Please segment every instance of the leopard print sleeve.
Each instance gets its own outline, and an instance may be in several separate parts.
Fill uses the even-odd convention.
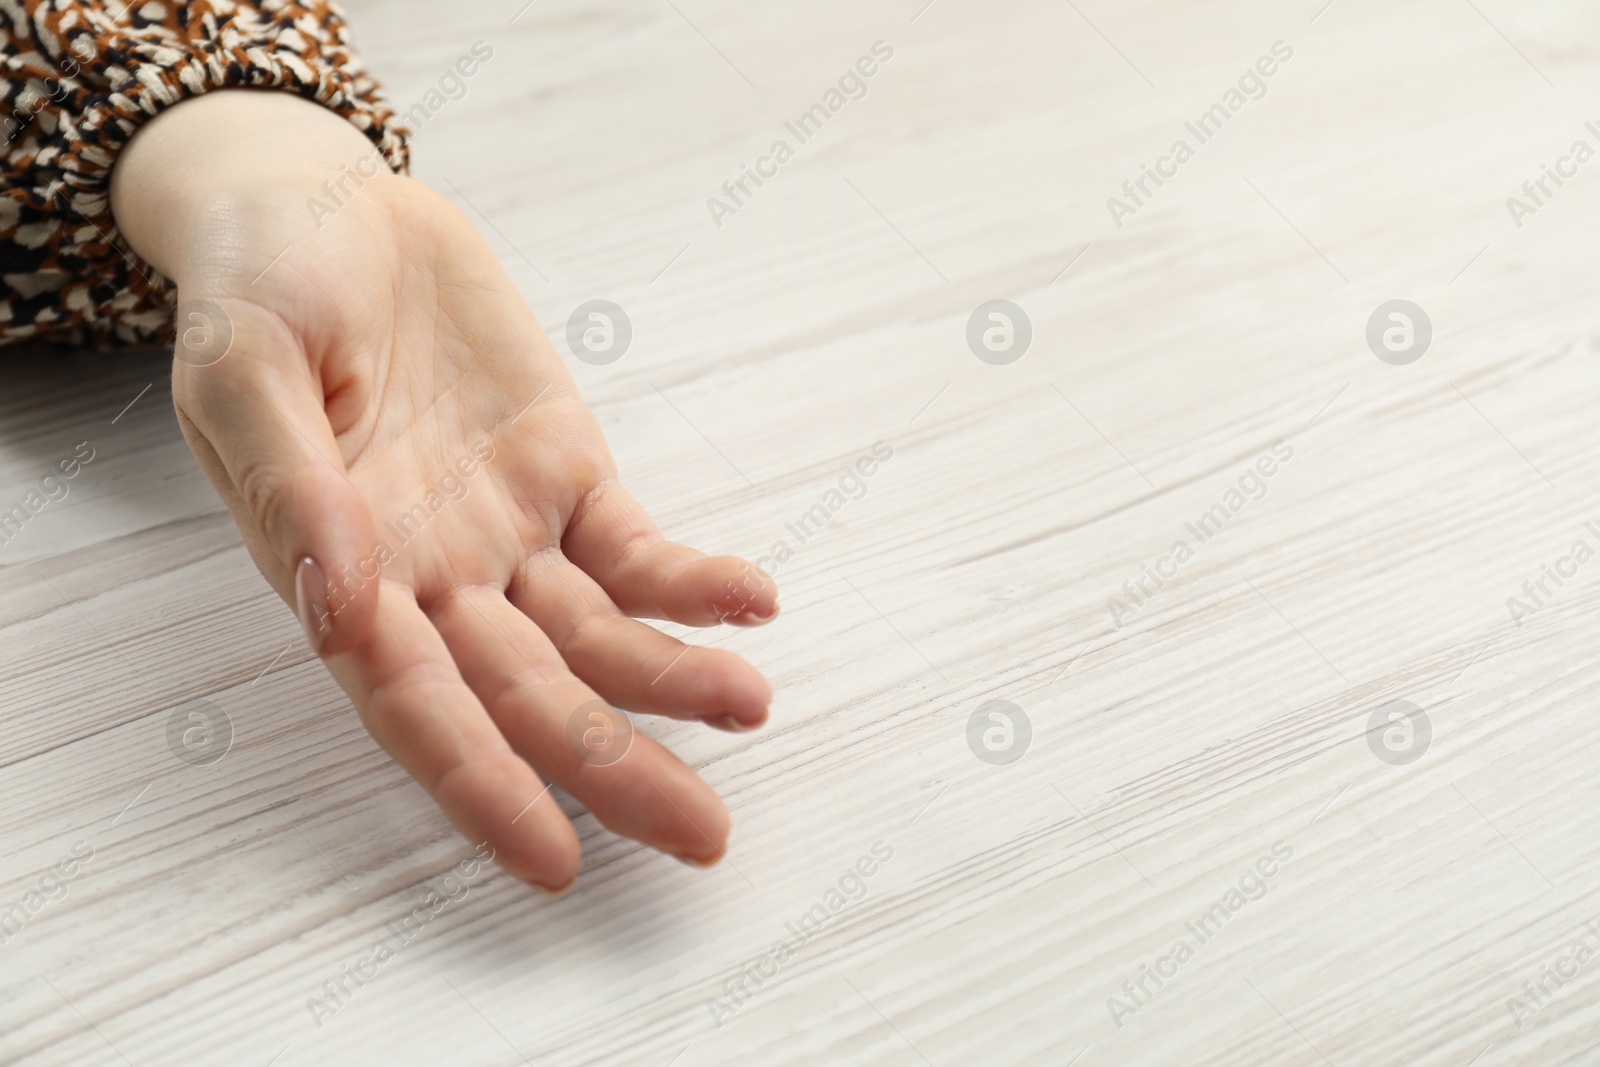
[[[0,173],[0,344],[32,336],[108,346],[170,343],[173,284],[134,254],[118,233],[110,211],[109,176],[120,149],[141,125],[174,103],[215,89],[242,87],[290,91],[344,116],[374,142],[397,172],[407,165],[404,135],[382,93],[350,47],[342,15],[333,3],[303,0],[0,0],[0,54],[6,73],[0,128],[6,137]]]

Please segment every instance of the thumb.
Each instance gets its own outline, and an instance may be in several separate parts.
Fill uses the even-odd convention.
[[[257,313],[250,322],[242,309],[230,317],[211,301],[199,301],[209,307],[190,313],[217,319],[211,332],[187,335],[203,339],[210,348],[186,345],[181,307],[174,366],[174,399],[186,439],[233,515],[260,571],[296,612],[313,651],[324,657],[350,649],[365,637],[375,616],[380,581],[375,526],[364,498],[349,477],[326,413],[323,385],[296,337],[276,317]]]

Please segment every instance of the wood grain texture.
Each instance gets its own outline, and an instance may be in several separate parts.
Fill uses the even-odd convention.
[[[566,318],[586,299],[613,299],[633,320],[633,348],[612,366],[570,363],[635,491],[674,539],[757,558],[786,539],[782,621],[766,631],[700,634],[767,670],[779,694],[766,730],[734,738],[676,722],[642,721],[724,793],[736,822],[729,862],[702,873],[612,837],[564,798],[586,848],[577,891],[552,901],[499,874],[480,878],[319,1025],[307,1003],[422,903],[469,847],[370,739],[251,563],[176,430],[163,356],[10,356],[0,366],[0,509],[84,441],[96,459],[0,553],[0,909],[25,897],[76,846],[93,858],[0,949],[0,1062],[34,1064],[1028,1064],[1581,1064],[1599,1054],[1600,788],[1594,773],[1600,561],[1579,568],[1535,613],[1513,622],[1506,602],[1600,523],[1596,287],[1600,261],[1600,161],[1584,166],[1517,227],[1505,202],[1600,124],[1600,16],[1584,4],[1343,0],[979,4],[958,0],[763,5],[500,0],[473,6],[359,0],[349,12],[367,61],[408,106],[478,39],[495,53],[415,139],[414,170],[476,221],[564,352]],[[719,228],[705,204],[881,40],[894,50],[867,86]],[[1105,205],[1280,40],[1294,56],[1119,229]],[[997,297],[1026,309],[1034,341],[1020,362],[991,367],[967,350],[967,317]],[[1398,297],[1425,308],[1435,336],[1420,362],[1391,367],[1367,349],[1367,317]],[[173,710],[202,698],[227,712],[232,747],[208,767],[179,762],[166,741]],[[1024,709],[1033,739],[1019,762],[991,766],[968,748],[968,718],[996,698]],[[1392,766],[1369,747],[1368,716],[1396,698],[1424,708],[1433,736],[1420,760]],[[1186,530],[1281,440],[1293,453],[1204,545]],[[894,452],[804,545],[788,532],[880,440]],[[1194,555],[1118,627],[1106,603],[1182,538]],[[725,986],[820,904],[828,919],[734,1004]],[[1173,976],[1126,993],[1183,938],[1191,949]],[[1558,986],[1545,976],[1580,938],[1592,955]],[[1203,941],[1189,927],[1221,901],[1228,920]],[[860,880],[845,877],[875,845],[893,855]],[[1275,846],[1292,857],[1239,886]]]

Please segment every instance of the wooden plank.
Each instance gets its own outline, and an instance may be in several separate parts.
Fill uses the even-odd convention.
[[[0,551],[0,907],[25,896],[61,858],[93,849],[65,891],[0,947],[0,1058],[9,1063],[936,1064],[1579,1063],[1595,1044],[1600,872],[1592,729],[1600,570],[1581,569],[1520,624],[1506,606],[1600,522],[1594,342],[1600,168],[1584,167],[1517,227],[1505,202],[1600,122],[1595,13],[1577,4],[1171,3],[826,2],[788,10],[696,0],[653,6],[522,0],[465,9],[350,3],[364,55],[406,106],[479,38],[495,55],[416,139],[414,170],[477,222],[559,345],[571,309],[595,296],[622,303],[635,324],[634,348],[614,366],[571,365],[634,490],[675,539],[758,558],[785,541],[783,620],[768,631],[698,634],[766,669],[779,694],[766,730],[732,738],[675,722],[642,722],[725,794],[736,821],[730,862],[700,873],[611,837],[565,797],[586,849],[577,891],[552,901],[498,873],[482,878],[321,1025],[307,1003],[414,909],[468,847],[366,734],[250,561],[178,435],[160,353],[109,358],[31,350],[0,364],[0,505],[83,440],[97,452],[79,481]],[[895,50],[867,86],[719,227],[706,204],[879,40]],[[1281,40],[1293,56],[1118,228],[1106,205]],[[1420,304],[1434,325],[1431,348],[1407,367],[1380,362],[1364,336],[1374,308],[1396,298]],[[1003,297],[1027,310],[1034,340],[1021,361],[995,367],[968,350],[967,319]],[[232,747],[209,767],[174,759],[166,723],[191,698],[226,711]],[[992,699],[1020,706],[1033,733],[1018,762],[985,763],[969,745],[969,722]],[[1432,740],[1414,763],[1386,762],[1369,744],[1369,717],[1393,699],[1424,710]],[[877,441],[894,454],[803,543],[792,528]],[[1193,555],[1158,585],[1146,575],[1182,540]],[[1190,527],[1221,504],[1227,521],[1203,538]]]

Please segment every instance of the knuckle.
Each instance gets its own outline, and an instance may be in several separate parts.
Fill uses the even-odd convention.
[[[293,485],[280,471],[265,463],[252,463],[245,468],[238,479],[239,494],[248,515],[274,548],[283,551],[282,538],[287,529],[293,506]]]
[[[376,733],[386,727],[402,724],[417,715],[417,709],[433,706],[450,707],[459,700],[459,681],[446,666],[430,660],[422,660],[401,668],[375,685],[359,710],[363,721]]]
[[[579,684],[577,678],[562,664],[558,665],[547,662],[536,664],[530,661],[528,665],[507,678],[499,690],[485,705],[492,718],[498,722],[510,717],[527,714],[530,708],[536,709],[550,701],[557,691]]]
[[[604,616],[594,613],[584,613],[577,616],[569,629],[557,646],[558,653],[564,661],[570,663],[573,655],[580,655],[597,647],[603,647],[604,632],[607,620]]]

